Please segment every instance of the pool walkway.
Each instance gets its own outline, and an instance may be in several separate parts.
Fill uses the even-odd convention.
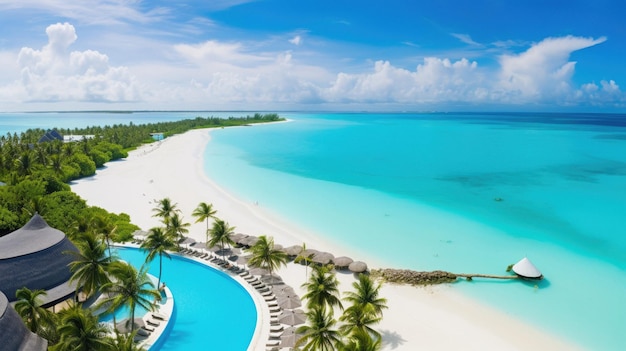
[[[266,283],[246,270],[214,253],[204,249],[196,248],[182,244],[180,252],[171,252],[176,254],[211,267],[227,274],[241,285],[247,291],[254,301],[257,311],[257,321],[255,331],[247,351],[287,350],[292,348],[281,346],[281,337],[285,329],[283,325],[278,322],[278,317],[284,311],[278,304],[277,297],[271,285]],[[148,331],[146,336],[137,336],[140,345],[148,350],[157,343],[159,339],[167,329],[169,320],[174,310],[174,297],[169,289],[165,286],[166,301],[158,306],[158,310],[154,313],[148,312],[144,317],[145,327],[141,329]],[[131,243],[127,243],[123,246],[138,248],[141,241],[135,241]],[[283,283],[280,288],[288,288]],[[146,334],[143,330],[141,334]]]

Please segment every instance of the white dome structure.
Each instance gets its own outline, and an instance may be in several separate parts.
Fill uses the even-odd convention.
[[[531,261],[525,257],[511,267],[513,271],[519,276],[523,278],[534,279],[542,279],[543,277],[542,273],[537,269]]]

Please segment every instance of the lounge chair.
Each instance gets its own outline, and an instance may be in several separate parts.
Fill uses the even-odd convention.
[[[281,333],[284,329],[285,328],[281,325],[272,325],[274,326],[270,326],[270,332],[277,332],[281,331]]]
[[[151,315],[156,319],[163,320],[163,321],[167,320],[167,318],[166,316],[161,314],[157,312],[152,312]]]
[[[267,341],[266,346],[270,347],[277,346],[281,343],[280,342],[279,340],[268,340],[268,343]]]
[[[149,332],[154,332],[155,329],[148,326],[144,326],[138,329],[143,329]]]
[[[281,331],[279,332],[270,332],[269,337],[272,339],[279,339],[283,334],[283,332]]]
[[[148,319],[147,318],[146,323],[149,325],[153,327],[158,327],[160,324],[161,323]]]

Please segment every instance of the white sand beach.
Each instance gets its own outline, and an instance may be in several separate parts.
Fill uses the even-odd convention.
[[[199,241],[205,241],[205,223],[194,223],[191,213],[200,202],[212,203],[217,211],[217,216],[236,226],[236,231],[248,234],[273,236],[276,243],[286,246],[305,243],[307,247],[330,252],[338,256],[348,256],[367,262],[370,268],[386,268],[374,257],[364,257],[359,253],[333,243],[320,240],[316,234],[278,217],[257,204],[244,202],[233,196],[206,177],[203,170],[203,153],[210,139],[209,130],[194,130],[141,148],[132,152],[127,159],[110,163],[95,176],[75,182],[71,188],[90,205],[102,207],[112,212],[129,214],[133,222],[145,230],[160,225],[159,219],[152,216],[156,200],[168,197],[179,206],[186,222],[192,223],[189,236]],[[482,305],[456,292],[453,285],[419,288],[406,286],[384,285],[381,294],[388,299],[388,309],[384,311],[383,321],[377,328],[384,336],[384,350],[575,350],[579,348],[487,306]],[[278,272],[289,285],[298,289],[305,279],[305,266],[290,264]],[[350,274],[338,273],[342,291],[350,290],[354,277]],[[264,342],[257,349],[266,349]]]

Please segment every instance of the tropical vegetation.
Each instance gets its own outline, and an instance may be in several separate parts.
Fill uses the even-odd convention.
[[[343,311],[338,320],[334,319],[334,307],[343,307],[340,297],[335,273],[330,266],[315,266],[308,281],[303,286],[307,292],[302,298],[307,301],[307,325],[299,327],[296,332],[303,336],[295,344],[303,350],[352,351],[376,351],[382,349],[382,335],[373,327],[382,320],[383,312],[387,307],[385,298],[380,297],[381,284],[376,284],[367,274],[359,274],[357,282],[353,283],[353,291],[344,292],[344,300],[349,305]]]
[[[247,250],[252,254],[248,262],[248,266],[267,269],[271,278],[274,271],[287,263],[287,256],[283,251],[276,248],[275,247],[273,238],[261,235],[256,243]]]
[[[118,260],[111,251],[111,242],[129,241],[137,228],[126,213],[115,214],[98,207],[90,206],[72,191],[67,182],[92,175],[107,162],[127,157],[129,151],[143,144],[154,142],[150,133],[161,132],[166,136],[197,128],[222,127],[282,120],[277,114],[256,115],[242,118],[198,118],[180,121],[137,125],[133,124],[69,129],[58,129],[54,132],[36,129],[0,136],[0,236],[17,230],[29,221],[35,213],[40,214],[49,225],[66,233],[79,250],[66,252],[75,259],[69,266],[72,273],[71,281],[86,300],[99,294],[106,297],[96,306],[109,312],[121,306],[128,307],[130,320],[134,320],[134,312],[137,305],[151,311],[161,295],[147,276],[145,265],[138,270],[127,263]],[[134,342],[136,332],[121,334],[99,322],[92,309],[77,301],[68,301],[68,306],[55,313],[43,307],[41,303],[46,291],[22,289],[17,290],[15,308],[28,328],[47,340],[50,350],[123,350],[134,351],[142,349]],[[165,228],[152,228],[141,248],[147,251],[147,264],[159,257],[159,286],[162,272],[162,256],[169,257],[168,251],[177,249],[175,243],[187,232],[189,224],[184,221],[175,204],[166,198],[161,201],[154,212],[163,219]],[[199,221],[207,221],[207,231],[215,212],[210,204],[201,203],[192,215]],[[232,242],[229,237],[234,228],[222,223],[220,243],[225,246]],[[85,135],[79,142],[63,142],[59,135]]]

